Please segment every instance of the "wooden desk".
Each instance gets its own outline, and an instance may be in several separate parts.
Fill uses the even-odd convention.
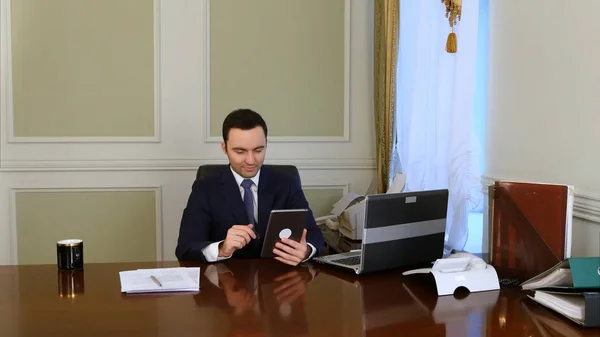
[[[418,275],[403,277],[398,271],[359,276],[319,265],[291,268],[272,260],[232,260],[221,264],[201,265],[201,289],[200,293],[124,295],[120,293],[119,271],[129,269],[180,266],[178,262],[164,263],[137,263],[87,264],[81,273],[60,273],[54,265],[24,266],[0,266],[0,336],[172,336],[462,336],[599,336],[600,330],[583,329],[523,297],[520,290],[507,288],[499,291],[471,294],[461,301],[451,297],[438,298],[428,279]]]

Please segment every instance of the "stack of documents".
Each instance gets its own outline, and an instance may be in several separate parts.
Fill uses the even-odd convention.
[[[140,269],[135,270],[123,271],[119,273],[121,285],[121,292],[128,293],[168,292],[185,292],[190,291],[195,292],[199,291],[200,286],[199,282],[200,274],[200,267],[191,268],[181,267],[174,268]]]
[[[521,284],[522,289],[528,291],[527,296],[536,302],[550,309],[583,326],[590,327],[600,327],[600,276],[600,257],[579,257],[577,258],[568,258],[546,271],[528,280]]]

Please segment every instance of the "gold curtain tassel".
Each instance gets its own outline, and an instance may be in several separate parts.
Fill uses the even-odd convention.
[[[451,28],[451,32],[448,36],[446,44],[446,51],[449,53],[457,53],[457,37],[454,31],[454,28],[460,20],[462,15],[462,0],[440,0],[445,6],[446,11],[445,16],[448,20]]]
[[[449,53],[456,53],[457,51],[457,40],[456,33],[452,32],[448,35],[448,36],[446,44],[446,51]]]

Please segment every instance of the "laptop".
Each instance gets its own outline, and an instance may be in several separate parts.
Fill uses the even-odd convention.
[[[354,271],[356,274],[360,274],[422,264],[430,263],[443,257],[448,203],[448,189],[368,195],[365,198],[364,227],[360,250],[350,252],[317,257],[313,259],[315,262],[332,265]]]

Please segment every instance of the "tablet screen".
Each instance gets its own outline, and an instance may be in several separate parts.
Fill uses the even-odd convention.
[[[284,210],[271,210],[261,254],[262,257],[274,257],[273,251],[275,244],[283,238],[289,238],[298,242],[301,240],[302,235],[309,213],[309,209],[288,209]]]

